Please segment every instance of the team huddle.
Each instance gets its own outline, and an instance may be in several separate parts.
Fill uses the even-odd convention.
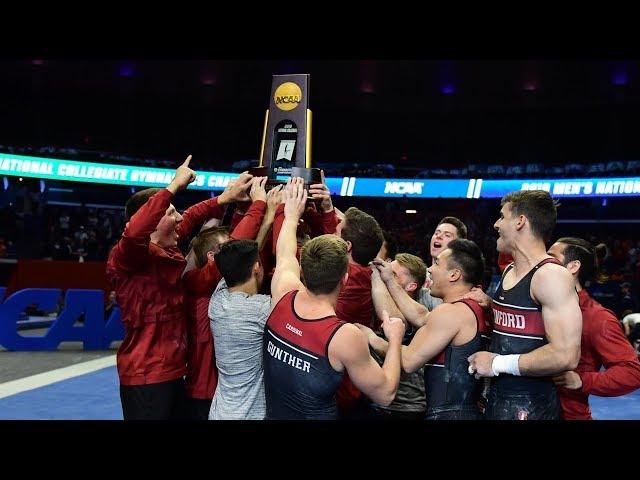
[[[325,182],[308,186],[298,177],[266,191],[266,178],[243,173],[217,197],[198,203],[180,214],[171,203],[174,196],[196,179],[188,156],[167,188],[141,190],[126,203],[127,227],[109,255],[107,273],[114,286],[126,333],[116,357],[124,419],[286,420],[291,419],[516,420],[591,419],[588,395],[621,396],[640,387],[640,363],[614,314],[593,300],[583,287],[598,269],[594,247],[581,238],[565,237],[552,241],[558,208],[547,191],[517,191],[505,196],[495,225],[498,249],[505,267],[495,293],[488,297],[481,288],[486,265],[480,249],[467,235],[465,223],[453,216],[443,216],[429,243],[430,266],[415,255],[395,251],[391,233],[383,232],[375,218],[352,206],[343,213],[334,206]],[[236,205],[228,227],[225,212],[229,205]],[[192,237],[185,256],[178,243]]]

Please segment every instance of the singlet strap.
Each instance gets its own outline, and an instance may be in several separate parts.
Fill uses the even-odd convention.
[[[482,308],[478,303],[471,299],[461,299],[454,302],[452,302],[452,304],[461,303],[465,304],[472,312],[474,315],[476,319],[476,331],[474,336],[480,333],[481,329],[480,321],[481,321],[473,305],[477,305],[478,308]]]
[[[546,264],[551,263],[556,264],[562,266],[562,263],[557,259],[552,257],[550,258],[546,258],[544,259],[535,266],[534,265],[534,270],[538,269],[542,266]]]

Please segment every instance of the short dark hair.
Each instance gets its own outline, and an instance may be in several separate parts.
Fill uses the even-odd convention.
[[[570,262],[575,260],[580,261],[580,268],[578,272],[578,279],[581,285],[584,285],[587,280],[591,280],[595,275],[597,271],[597,260],[595,248],[591,243],[583,239],[575,237],[564,237],[557,240],[556,243],[561,243],[566,245],[563,253],[564,257],[564,267]]]
[[[302,275],[304,284],[309,291],[314,294],[328,294],[334,291],[347,270],[349,261],[346,241],[334,235],[322,235],[312,239],[305,243],[300,252],[300,264],[302,268]]]
[[[516,215],[522,215],[526,216],[531,226],[532,233],[547,243],[550,239],[556,224],[558,203],[553,200],[549,192],[542,190],[524,190],[509,193],[502,198],[501,207],[507,203],[511,203],[510,210]]]
[[[199,233],[192,241],[190,247],[193,249],[196,261],[196,266],[199,268],[203,266],[207,263],[207,252],[214,250],[219,244],[219,236],[228,236],[230,231],[229,227],[225,226],[217,226],[208,228]]]
[[[485,263],[483,255],[480,249],[476,243],[470,240],[464,239],[455,239],[448,244],[447,248],[451,250],[451,254],[447,259],[447,265],[450,267],[456,267],[461,269],[463,278],[466,283],[473,286],[480,285],[483,279],[485,267]]]
[[[451,216],[447,216],[442,218],[438,224],[438,226],[444,223],[450,224],[456,227],[457,233],[458,238],[466,239],[468,232],[466,225],[462,221],[456,217]]]
[[[376,257],[382,246],[384,239],[382,230],[375,218],[355,207],[351,207],[345,211],[345,220],[341,235],[342,239],[351,242],[352,246],[351,254],[354,261],[360,265],[365,266]]]
[[[131,218],[150,198],[161,190],[160,188],[149,188],[137,192],[131,196],[128,200],[125,205],[125,215],[126,221],[129,221]]]
[[[259,254],[257,241],[251,240],[232,240],[223,244],[218,253],[215,254],[215,262],[228,287],[232,287],[242,284],[251,278],[252,273],[252,269],[255,263],[259,261]]]
[[[386,243],[387,257],[394,260],[398,252],[398,246],[394,235],[390,232],[386,230],[383,230],[383,234],[384,242]]]

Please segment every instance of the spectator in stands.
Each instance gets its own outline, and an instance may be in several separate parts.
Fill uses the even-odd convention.
[[[611,255],[608,247],[605,242],[601,242],[595,246],[598,263],[601,269],[601,274],[608,279],[608,275],[611,270]]]
[[[102,224],[101,224],[105,239],[110,240],[112,237],[112,225],[110,215],[106,214],[107,213],[102,213],[101,216],[102,220]]]
[[[73,255],[73,246],[71,238],[67,236],[66,236],[62,238],[61,251],[61,260],[71,260]]]
[[[620,306],[620,311],[630,310],[634,312],[640,311],[637,298],[632,291],[632,287],[631,283],[627,282],[623,282],[620,286],[621,295]]]
[[[37,303],[33,303],[24,308],[24,314],[30,317],[33,316],[44,316],[44,311],[40,310]]]
[[[98,223],[98,218],[94,209],[90,209],[87,218],[88,226],[93,228],[97,227]]]
[[[70,218],[68,212],[64,211],[62,214],[59,218],[59,226],[60,230],[64,233],[68,233],[70,225]]]
[[[105,322],[108,321],[115,307],[117,307],[116,297],[116,293],[113,289],[111,292],[110,290],[105,307],[105,311],[104,316]]]
[[[634,313],[629,310],[623,311],[622,325],[624,329],[625,334],[629,340],[631,344],[635,347],[637,351],[639,347],[638,343],[640,340],[640,313]]]
[[[100,260],[99,255],[100,243],[98,242],[96,233],[94,230],[90,230],[88,239],[86,243],[86,260],[91,261],[96,261]]]

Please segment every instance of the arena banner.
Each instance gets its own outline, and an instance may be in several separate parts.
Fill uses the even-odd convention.
[[[168,185],[171,181],[175,173],[175,169],[168,169],[95,163],[15,155],[0,153],[0,174],[7,175],[48,179],[133,186],[160,187]],[[219,172],[197,172],[196,180],[189,188],[208,190],[223,190],[232,179],[236,178],[239,174]]]
[[[462,179],[371,178],[355,177],[327,177],[326,182],[332,195],[362,197],[453,198],[500,198],[511,191],[540,189],[548,191],[555,197],[640,197],[640,177],[552,179],[520,179],[516,180]],[[76,161],[25,156],[0,153],[0,175],[133,186],[160,187],[168,185],[176,170]],[[238,173],[197,171],[196,181],[188,187],[194,189],[219,191],[224,189],[232,179],[237,177]],[[276,176],[280,180],[286,180],[287,176]]]
[[[563,179],[533,179],[511,180],[483,180],[482,182],[480,198],[500,198],[510,192],[520,190],[544,190],[550,192],[553,197],[623,197],[640,196],[640,177],[610,178],[585,178]]]

